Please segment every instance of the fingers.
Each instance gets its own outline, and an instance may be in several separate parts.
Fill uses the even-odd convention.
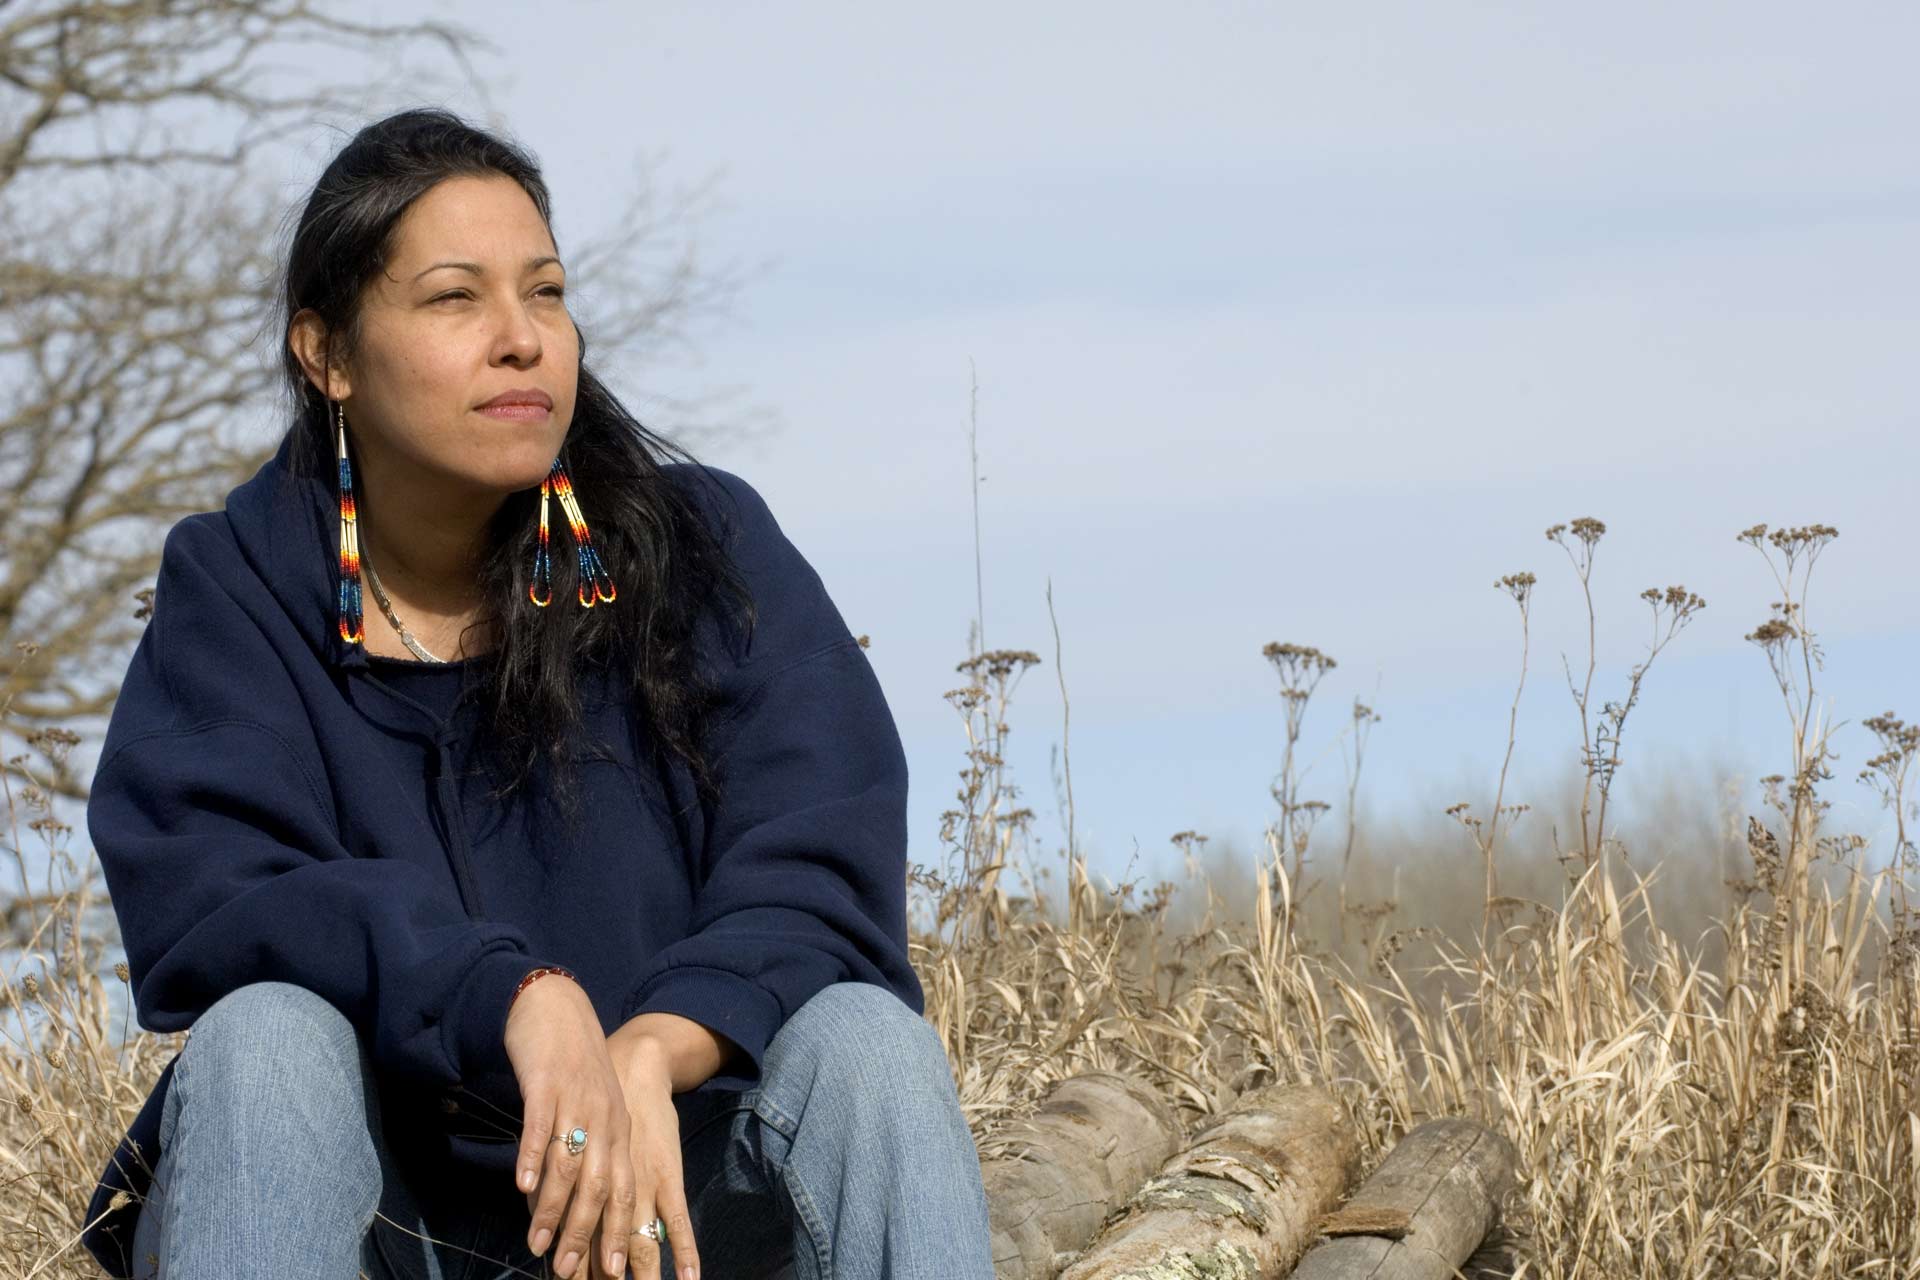
[[[555,1142],[550,1135],[529,1229],[529,1247],[535,1255],[544,1254],[561,1223],[561,1217],[585,1164],[584,1157],[568,1154],[563,1139]],[[587,1150],[594,1150],[590,1141]]]
[[[666,1223],[668,1240],[671,1246],[680,1280],[697,1280],[700,1273],[699,1259],[685,1196],[681,1171],[677,1162],[671,1176],[662,1179],[657,1191],[657,1213]],[[658,1269],[657,1255],[653,1265]]]
[[[650,1192],[644,1187],[640,1188],[635,1227],[644,1227],[654,1222],[656,1215],[666,1223],[664,1240],[671,1245],[679,1280],[699,1276],[699,1260],[683,1185],[683,1175],[676,1151],[672,1149],[672,1158],[659,1168],[659,1176]],[[633,1268],[638,1276],[655,1276],[659,1273],[661,1244],[649,1235],[630,1235]]]
[[[524,1192],[531,1192],[536,1184],[541,1166],[545,1161],[553,1132],[554,1100],[550,1092],[539,1091],[524,1099],[524,1125],[516,1161],[516,1185]]]
[[[624,1250],[612,1248],[612,1237],[607,1234],[606,1220],[603,1216],[600,1227],[595,1231],[582,1273],[589,1280],[625,1280]],[[610,1270],[606,1265],[611,1255],[619,1257],[619,1270]]]
[[[631,1250],[631,1267],[637,1276],[651,1278],[660,1275],[660,1254],[659,1245],[651,1236],[630,1232],[627,1242]],[[634,1231],[647,1227],[654,1221],[655,1210],[652,1196],[644,1190],[639,1193]]]
[[[630,1154],[630,1118],[623,1107],[610,1127],[615,1130],[608,1152],[611,1175],[611,1190],[599,1221],[597,1257],[608,1276],[618,1278],[623,1274],[629,1243],[629,1232],[633,1225],[637,1198],[633,1163]]]
[[[562,1280],[570,1280],[589,1251],[593,1234],[600,1221],[602,1209],[612,1191],[612,1171],[607,1142],[596,1137],[581,1156],[563,1157],[575,1164],[578,1170],[569,1207],[555,1243],[556,1273]]]

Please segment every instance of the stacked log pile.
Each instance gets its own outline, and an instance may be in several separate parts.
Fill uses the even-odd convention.
[[[1032,1115],[998,1136],[997,1153],[984,1160],[997,1280],[1422,1280],[1456,1277],[1497,1222],[1500,1201],[1513,1183],[1516,1158],[1510,1142],[1463,1118],[1434,1120],[1411,1130],[1349,1198],[1358,1162],[1358,1140],[1338,1100],[1324,1090],[1300,1086],[1270,1086],[1247,1093],[1188,1137],[1171,1107],[1147,1084],[1115,1073],[1096,1073],[1060,1081]]]
[[[1090,1073],[1062,1080],[1045,1097],[1036,1111],[1001,1137],[1007,1152],[982,1163],[990,1211],[996,1280],[1053,1280],[1066,1257],[1078,1251],[1099,1229],[1186,1140],[1185,1130],[1173,1108],[1148,1084],[1116,1073]]]

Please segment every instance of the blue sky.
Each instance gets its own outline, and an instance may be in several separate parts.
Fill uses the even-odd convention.
[[[1017,693],[1011,758],[1045,845],[1059,843],[1047,759],[1062,730],[1044,590],[1051,579],[1073,712],[1072,765],[1081,833],[1100,869],[1173,867],[1167,835],[1192,827],[1250,848],[1274,812],[1266,789],[1281,754],[1280,700],[1260,646],[1273,639],[1316,645],[1339,658],[1307,720],[1314,795],[1343,791],[1331,743],[1355,694],[1380,707],[1362,789],[1373,807],[1457,842],[1441,806],[1490,799],[1517,668],[1517,619],[1493,579],[1526,568],[1542,579],[1511,794],[1539,800],[1572,763],[1576,736],[1558,655],[1585,643],[1576,583],[1544,527],[1585,514],[1610,524],[1599,558],[1601,690],[1613,697],[1642,644],[1641,588],[1684,582],[1710,606],[1658,661],[1629,732],[1622,801],[1678,778],[1762,774],[1784,766],[1785,720],[1760,654],[1742,640],[1774,598],[1765,566],[1733,536],[1751,523],[1833,523],[1842,533],[1817,570],[1811,617],[1827,646],[1833,715],[1919,714],[1913,343],[1920,326],[1920,182],[1911,135],[1920,89],[1908,66],[1920,23],[1904,6],[1673,6],[1114,4],[461,4],[381,5],[381,17],[457,17],[506,47],[477,63],[502,122],[546,164],[562,246],[604,232],[635,155],[665,151],[664,176],[688,185],[718,170],[725,207],[695,228],[703,259],[764,264],[694,365],[649,368],[630,402],[736,384],[779,416],[773,435],[704,454],[755,483],[870,647],[910,754],[913,859],[933,865],[964,744],[950,689],[975,603],[967,439],[970,363],[977,369],[987,641],[1044,655]],[[1848,820],[1874,828],[1873,796],[1851,781],[1870,744],[1858,726],[1841,729],[1833,797]]]

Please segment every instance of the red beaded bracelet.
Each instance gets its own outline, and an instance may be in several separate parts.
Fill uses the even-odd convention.
[[[522,992],[536,979],[547,974],[558,974],[573,980],[577,983],[577,979],[572,972],[561,966],[543,966],[534,969],[524,976],[517,986],[509,1003],[509,1008]]]

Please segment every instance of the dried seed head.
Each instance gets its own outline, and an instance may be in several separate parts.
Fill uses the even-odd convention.
[[[1747,837],[1748,850],[1755,867],[1758,886],[1769,893],[1775,892],[1778,887],[1783,864],[1778,839],[1756,818],[1749,815]],[[1780,775],[1772,775],[1761,782],[1771,790],[1784,780]]]
[[[981,686],[975,685],[947,691],[941,696],[962,713],[969,713],[985,700],[985,691]]]
[[[1809,549],[1816,549],[1839,535],[1837,529],[1823,524],[1794,527],[1774,530],[1767,538],[1770,543],[1791,557]]]
[[[1531,591],[1536,582],[1535,574],[1523,571],[1506,575],[1495,581],[1496,589],[1505,591],[1525,610],[1530,600]]]
[[[994,650],[975,655],[957,664],[956,670],[977,675],[984,674],[1001,679],[1027,667],[1040,664],[1041,658],[1030,650]]]
[[[124,982],[129,981],[130,977],[130,973],[129,968],[126,962],[116,962],[112,969],[117,979]]]
[[[1819,524],[1774,529],[1770,531],[1768,525],[1758,524],[1738,534],[1738,540],[1747,543],[1766,555],[1764,542],[1780,552],[1787,568],[1790,572],[1800,558],[1806,557],[1810,562],[1830,541],[1838,536],[1838,530],[1831,525]]]
[[[63,764],[72,747],[80,742],[80,735],[71,730],[55,726],[37,729],[23,736],[26,743],[46,755],[50,761],[57,765]]]
[[[1890,710],[1880,715],[1867,718],[1863,723],[1867,729],[1878,737],[1889,756],[1900,757],[1911,757],[1920,751],[1920,724],[1908,725]]]
[[[1280,679],[1283,698],[1302,704],[1311,694],[1324,674],[1337,666],[1337,661],[1313,647],[1281,642],[1270,642],[1262,647],[1262,653],[1273,665]]]
[[[1650,588],[1642,592],[1640,598],[1659,608],[1664,608],[1681,615],[1690,614],[1705,606],[1705,600],[1678,585],[1663,589]]]
[[[1333,658],[1312,647],[1290,643],[1270,642],[1262,648],[1262,654],[1277,665],[1290,664],[1305,669],[1316,669],[1322,671],[1338,666]]]

